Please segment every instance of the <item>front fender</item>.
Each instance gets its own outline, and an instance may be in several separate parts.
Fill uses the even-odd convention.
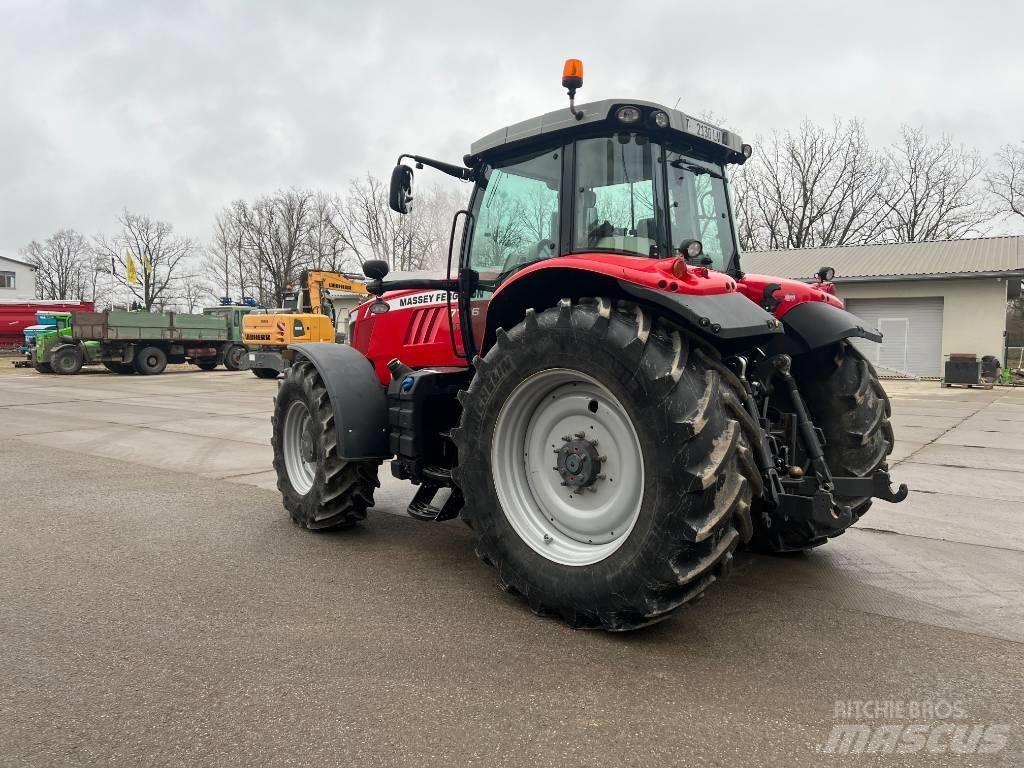
[[[879,331],[867,327],[865,321],[845,310],[823,302],[805,302],[794,307],[783,315],[781,321],[784,327],[787,344],[794,353],[806,352],[833,344],[843,339],[853,337],[863,338],[876,342],[882,342],[882,335]]]
[[[326,343],[289,345],[288,349],[310,361],[322,378],[331,402],[337,435],[337,451],[339,458],[346,460],[382,460],[392,456],[388,444],[387,402],[386,391],[376,376],[371,361],[350,346]]]

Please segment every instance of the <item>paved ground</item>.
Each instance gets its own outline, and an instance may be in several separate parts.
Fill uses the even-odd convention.
[[[289,525],[272,485],[268,415],[274,384],[242,373],[183,371],[152,378],[93,373],[66,378],[19,371],[0,380],[0,765],[102,764],[107,765],[307,764],[368,765],[823,765],[835,757],[820,752],[838,723],[1009,726],[1009,744],[996,755],[904,754],[846,757],[840,764],[1024,765],[1021,681],[1024,676],[1024,475],[1024,392],[941,389],[935,384],[892,384],[899,459],[894,474],[915,490],[903,505],[877,504],[858,528],[820,550],[795,558],[741,557],[733,577],[670,623],[624,637],[571,630],[539,618],[495,587],[493,573],[473,557],[471,532],[459,523],[428,525],[400,516],[411,491],[387,479],[365,527],[330,536],[304,533]],[[847,701],[957,704],[961,719],[836,720]]]

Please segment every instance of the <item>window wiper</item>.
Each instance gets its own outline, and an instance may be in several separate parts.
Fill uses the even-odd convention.
[[[689,171],[695,175],[708,175],[714,178],[723,179],[724,177],[720,174],[710,170],[703,166],[681,159],[670,161],[670,165],[675,168]]]

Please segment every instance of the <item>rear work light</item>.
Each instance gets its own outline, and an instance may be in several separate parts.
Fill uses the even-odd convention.
[[[625,106],[618,109],[616,115],[619,122],[628,125],[636,124],[640,119],[641,115],[640,111],[637,107],[629,106]]]

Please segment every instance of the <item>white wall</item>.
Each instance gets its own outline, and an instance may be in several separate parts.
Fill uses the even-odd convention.
[[[15,285],[13,289],[0,287],[0,301],[30,301],[35,299],[35,270],[31,267],[5,258],[0,255],[0,272],[15,272]]]
[[[836,292],[840,299],[879,298],[944,297],[942,352],[944,357],[955,352],[976,353],[979,357],[992,354],[1002,360],[1006,317],[1007,283],[1006,278],[979,278],[964,280],[933,280],[883,281],[868,283],[836,283]]]

